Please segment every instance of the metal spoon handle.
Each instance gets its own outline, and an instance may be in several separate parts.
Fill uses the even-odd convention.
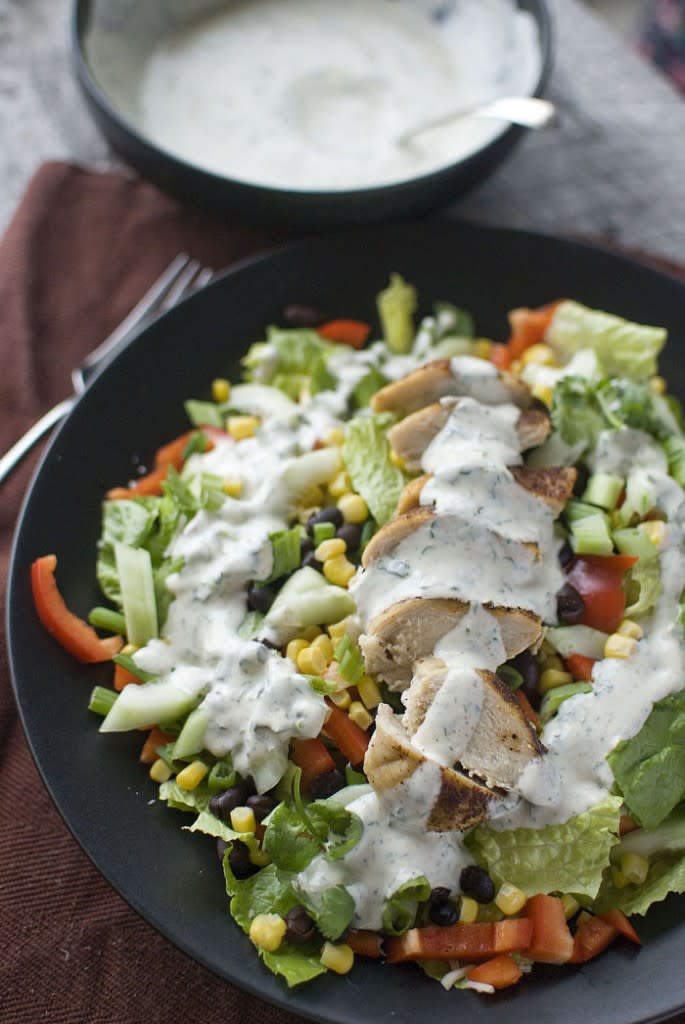
[[[556,114],[556,107],[549,101],[534,97],[503,97],[487,103],[467,106],[418,125],[399,136],[397,144],[404,145],[424,133],[447,124],[469,117],[484,117],[497,119],[530,128],[539,129],[548,124]]]

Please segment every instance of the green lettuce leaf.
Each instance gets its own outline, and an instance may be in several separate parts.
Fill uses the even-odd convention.
[[[158,520],[160,499],[152,497],[142,497],[133,499],[111,500],[103,502],[102,511],[102,525],[96,567],[96,574],[101,590],[112,602],[121,607],[121,593],[114,553],[115,543],[123,543],[133,547],[145,546],[154,530]]]
[[[338,885],[329,888],[313,897],[305,893],[300,893],[300,901],[315,921],[318,929],[325,938],[334,941],[340,937],[349,925],[354,914],[355,906],[354,899],[343,885]]]
[[[595,902],[596,909],[600,912],[616,907],[628,914],[645,914],[653,903],[661,901],[670,893],[685,893],[685,807],[680,806],[663,823],[652,830],[642,829],[628,833],[612,850],[612,860],[619,863],[623,853],[634,853],[649,859],[649,869],[645,882],[639,885],[631,884],[618,888],[614,883],[611,871],[606,870],[602,887]]]
[[[467,838],[467,845],[479,864],[487,869],[496,886],[506,881],[520,888],[529,896],[539,893],[560,892],[586,896],[593,899],[599,890],[612,847],[617,841],[622,798],[609,796],[596,806],[560,825],[553,825],[540,829],[521,829],[499,832],[484,826],[477,827]]]
[[[404,474],[390,460],[390,447],[387,437],[387,431],[393,420],[386,414],[382,415],[360,416],[348,422],[343,450],[343,459],[355,489],[365,500],[374,519],[380,527],[392,517],[405,482]]]
[[[656,359],[666,340],[667,331],[663,328],[641,325],[602,311],[590,309],[574,301],[568,300],[560,304],[546,333],[546,339],[564,363],[579,349],[590,348],[595,351],[607,375],[627,377],[637,380],[643,380],[657,373]]]
[[[267,341],[253,344],[242,361],[247,380],[276,386],[291,398],[297,400],[304,389],[313,394],[333,386],[335,381],[327,369],[327,357],[335,347],[318,335],[316,331],[308,329],[285,329],[270,327],[267,331]]]
[[[657,703],[640,731],[631,739],[621,742],[607,755],[607,760],[625,800],[629,813],[645,828],[652,829],[659,825],[685,797],[685,690]]]
[[[206,810],[211,796],[206,786],[202,785],[193,790],[186,790],[181,787],[172,779],[161,784],[159,788],[159,799],[165,801],[168,807],[179,810],[198,813]]]
[[[283,977],[289,988],[305,983],[326,972],[326,968],[320,963],[321,948],[318,942],[314,941],[301,945],[292,945],[284,942],[276,952],[271,953],[262,951],[260,955],[266,966],[274,973]]]
[[[302,871],[318,853],[331,861],[340,859],[356,845],[362,835],[362,824],[359,818],[338,803],[321,800],[307,805],[304,812],[293,803],[283,802],[270,815],[263,845],[277,868],[294,872]]]
[[[626,616],[631,618],[644,616],[654,608],[662,589],[660,563],[658,557],[645,558],[641,556],[636,564],[631,567],[629,574],[630,581],[639,585],[639,592],[637,597],[626,609]]]
[[[597,401],[595,386],[592,381],[585,378],[568,375],[560,380],[554,388],[551,415],[552,424],[566,445],[582,444],[587,448],[593,448],[600,433],[607,428],[605,417]]]
[[[386,900],[383,912],[383,928],[388,935],[400,935],[407,931],[414,923],[418,903],[426,900],[430,897],[431,887],[428,879],[423,875],[404,883]]]
[[[624,378],[605,380],[597,387],[597,400],[609,425],[617,429],[624,425],[647,432],[660,440],[681,434],[680,426],[664,397],[657,394],[650,388],[648,383]]]

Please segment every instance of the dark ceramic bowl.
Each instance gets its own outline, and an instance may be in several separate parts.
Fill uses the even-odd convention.
[[[76,73],[90,111],[112,148],[148,179],[175,196],[219,213],[238,215],[256,222],[280,222],[315,227],[376,222],[421,214],[446,204],[486,178],[509,154],[528,129],[515,126],[498,126],[486,143],[463,158],[423,175],[384,185],[343,190],[310,191],[264,185],[214,173],[177,156],[155,143],[138,123],[131,106],[121,102],[111,84],[111,63],[120,61],[125,68],[114,72],[129,81],[138,75],[154,40],[169,27],[168,18],[185,19],[198,4],[206,10],[213,0],[197,0],[192,4],[160,4],[158,0],[147,0],[143,5],[124,0],[73,0],[72,43]],[[552,26],[545,0],[518,0],[518,6],[533,17],[537,32],[540,55],[539,71],[531,94],[541,96],[549,79],[552,61]],[[148,45],[140,30],[140,12],[157,18],[157,34],[153,31]],[[102,28],[109,37],[104,48],[101,44]]]

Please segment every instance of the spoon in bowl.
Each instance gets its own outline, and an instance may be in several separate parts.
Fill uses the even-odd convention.
[[[543,128],[552,121],[556,114],[556,108],[551,102],[537,97],[502,97],[490,102],[464,107],[418,125],[406,131],[397,138],[397,145],[404,146],[411,143],[419,136],[438,127],[469,117],[483,117],[496,119],[534,129]]]

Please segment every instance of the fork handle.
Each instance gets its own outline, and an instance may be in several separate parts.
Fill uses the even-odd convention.
[[[74,405],[75,399],[71,397],[62,401],[42,416],[7,452],[0,460],[0,484],[2,484],[12,471],[37,442],[68,414]]]

